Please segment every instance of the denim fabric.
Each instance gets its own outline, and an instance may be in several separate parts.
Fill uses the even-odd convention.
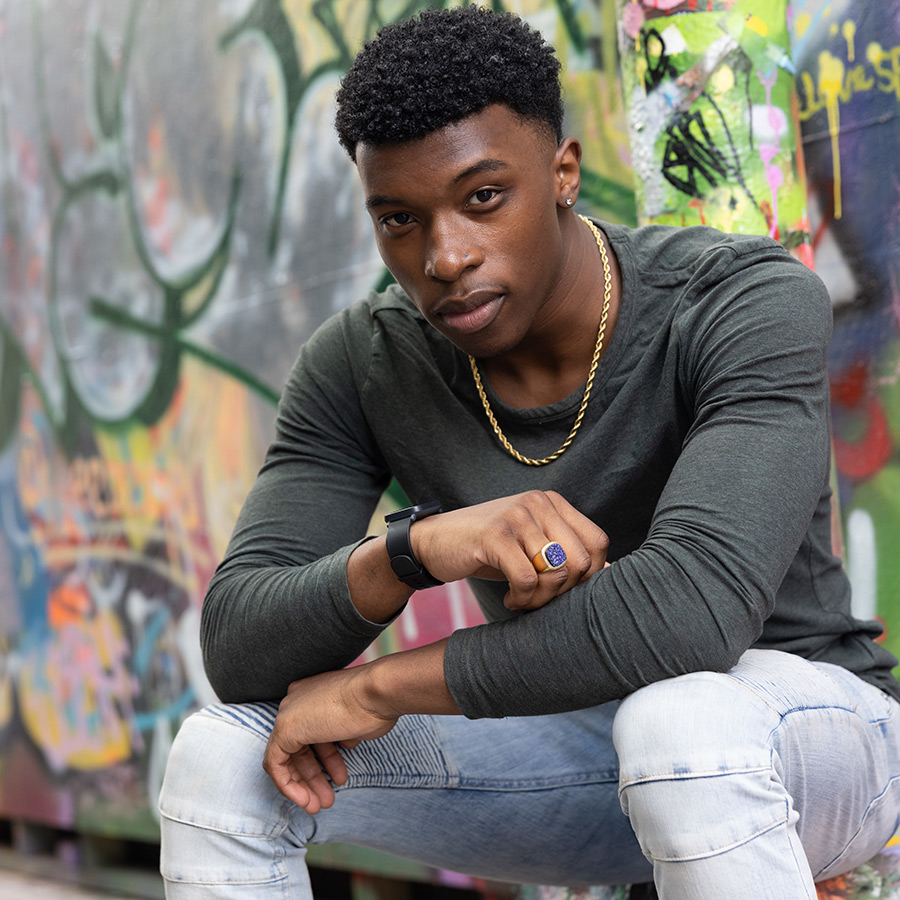
[[[663,900],[815,897],[811,879],[845,871],[877,852],[897,827],[900,792],[900,718],[895,701],[843,670],[774,651],[749,651],[729,674],[701,673],[654,684],[620,703],[545,717],[473,720],[456,717],[403,717],[389,735],[344,752],[350,776],[332,808],[311,816],[280,797],[261,768],[261,758],[276,710],[273,704],[214,705],[191,716],[180,729],[171,753],[160,802],[162,821],[162,868],[169,900],[297,900],[311,895],[304,859],[306,845],[336,841],[373,847],[435,866],[498,880],[564,885],[635,883],[656,878]]]
[[[662,898],[727,897],[731,900],[816,897],[813,882],[850,870],[880,851],[900,824],[900,714],[897,702],[842,668],[824,663],[811,664],[795,656],[777,651],[748,651],[729,674],[699,672],[652,685],[624,700],[614,727],[614,739],[621,758],[620,791],[623,803],[648,858],[654,862],[654,878]]]

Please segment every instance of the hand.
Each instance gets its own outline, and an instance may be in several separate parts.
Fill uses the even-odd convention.
[[[333,804],[335,795],[332,784],[341,785],[347,781],[347,771],[338,745],[351,747],[364,740],[377,738],[389,732],[396,723],[396,717],[382,716],[365,706],[363,699],[366,695],[362,687],[363,667],[324,673],[292,683],[280,705],[264,756],[263,768],[283,795],[312,814]]]
[[[532,491],[425,518],[413,524],[409,533],[416,557],[437,579],[451,582],[469,576],[495,580],[508,580],[510,588],[504,602],[509,609],[534,610],[599,572],[605,566],[608,538],[603,531],[556,492]],[[539,574],[532,564],[532,557],[549,541],[556,541],[565,549],[567,559],[562,569]]]

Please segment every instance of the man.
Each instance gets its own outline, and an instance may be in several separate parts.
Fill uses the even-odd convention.
[[[338,93],[337,129],[360,174],[381,255],[398,284],[333,318],[302,348],[279,409],[277,435],[204,602],[203,643],[209,677],[224,702],[190,717],[175,740],[162,795],[162,867],[169,898],[309,897],[304,855],[308,843],[346,840],[489,878],[572,885],[654,881],[662,898],[813,898],[813,879],[846,871],[879,851],[897,826],[900,755],[895,659],[873,642],[879,627],[850,617],[848,580],[830,550],[828,396],[825,366],[832,311],[822,282],[770,239],[728,237],[709,229],[623,228],[576,216],[581,148],[563,133],[557,62],[551,48],[519,19],[471,7],[425,14],[384,31],[361,52]],[[417,587],[469,578],[489,622],[428,646],[345,669],[399,612]],[[392,515],[387,537],[364,538],[370,515],[392,475],[418,508]]]

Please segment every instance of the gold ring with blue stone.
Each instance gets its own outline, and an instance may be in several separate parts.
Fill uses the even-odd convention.
[[[561,568],[565,563],[567,558],[564,550],[560,544],[556,542],[548,542],[540,551],[533,556],[532,563],[538,573],[542,573],[552,571]]]

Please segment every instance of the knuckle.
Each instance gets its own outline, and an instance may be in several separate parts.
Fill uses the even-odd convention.
[[[558,593],[569,581],[570,575],[565,566],[563,568],[546,573],[548,584],[554,588],[554,594]]]
[[[598,526],[596,526],[592,535],[587,543],[587,549],[589,553],[593,554],[606,552],[610,543],[609,538],[605,531]]]
[[[517,517],[514,518],[507,516],[498,520],[491,529],[492,533],[492,540],[514,540],[517,531],[516,524]]]
[[[507,609],[516,610],[527,608],[530,600],[517,597],[515,597],[511,591],[504,598],[504,605]]]
[[[517,498],[519,507],[522,511],[526,511],[530,514],[530,510],[543,508],[549,504],[549,499],[546,493],[538,489],[533,489],[520,494]]]
[[[532,569],[531,571],[524,571],[521,577],[517,579],[517,586],[519,590],[528,593],[532,592],[537,589],[540,583],[538,573]]]
[[[586,550],[581,550],[576,553],[568,557],[566,564],[573,574],[580,576],[589,570],[593,564],[592,555]]]

